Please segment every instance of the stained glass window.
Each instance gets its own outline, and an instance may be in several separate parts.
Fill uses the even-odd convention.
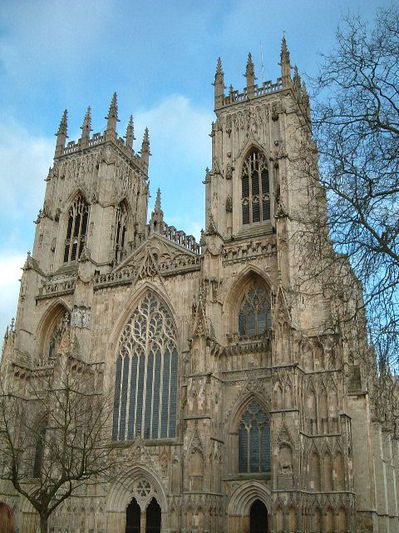
[[[266,472],[270,471],[270,427],[269,422],[265,413],[259,405],[253,400],[248,406],[241,419],[239,430],[239,472],[255,473],[258,472]]]
[[[176,436],[176,424],[178,369],[178,356],[176,344],[176,334],[173,322],[169,312],[163,304],[152,294],[147,294],[126,324],[119,341],[119,351],[116,364],[113,428],[113,439],[121,441],[133,439],[140,436],[146,439],[172,438]]]
[[[239,314],[239,335],[242,336],[252,337],[264,334],[266,331],[271,329],[271,308],[270,301],[266,289],[262,287],[252,287],[245,295],[242,301]]]
[[[86,241],[88,220],[89,212],[89,208],[82,196],[78,194],[75,199],[69,210],[68,217],[68,222],[64,253],[64,264],[79,259],[84,247]]]
[[[269,176],[267,160],[264,154],[256,149],[252,149],[246,158],[243,165],[242,176],[242,223],[247,224],[256,223],[270,220],[270,199]]]

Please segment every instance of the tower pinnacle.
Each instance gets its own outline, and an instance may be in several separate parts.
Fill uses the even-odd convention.
[[[146,127],[144,132],[142,144],[141,149],[141,159],[144,163],[146,168],[148,169],[149,159],[150,153],[150,149],[149,132],[147,127]]]
[[[133,141],[135,140],[134,133],[134,126],[133,117],[131,114],[129,120],[126,130],[126,134],[125,136],[126,142],[126,146],[132,149],[133,149]]]
[[[81,142],[81,147],[83,148],[87,146],[88,146],[90,137],[91,127],[91,110],[90,105],[87,109],[81,128],[82,129]]]
[[[249,53],[248,56],[245,75],[247,82],[247,95],[249,96],[253,96],[254,94],[255,84],[256,76],[255,78],[254,68],[254,64],[253,62],[251,53]]]
[[[68,136],[67,133],[67,110],[65,109],[62,116],[58,130],[56,134],[57,138],[56,142],[55,157],[61,156],[65,147],[65,143]]]
[[[119,121],[118,116],[118,110],[117,95],[116,91],[113,95],[110,105],[107,117],[106,118],[107,120],[106,137],[111,138],[116,138],[116,130],[117,122]]]
[[[153,212],[152,210],[150,225],[153,232],[157,232],[157,233],[161,232],[163,224],[163,217],[164,215],[161,206],[161,192],[159,187],[157,191],[155,204]]]
[[[289,86],[291,82],[291,73],[290,54],[287,45],[286,41],[285,36],[283,36],[281,46],[280,62],[281,70],[281,76],[284,88],[285,87]]]
[[[217,66],[215,75],[214,86],[215,87],[214,92],[215,107],[216,109],[222,105],[224,96],[224,88],[225,90],[224,81],[224,74],[223,72],[221,58],[219,57],[217,61]]]

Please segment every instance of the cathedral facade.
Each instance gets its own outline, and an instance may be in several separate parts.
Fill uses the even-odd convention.
[[[90,533],[198,532],[221,533],[399,531],[397,485],[399,462],[399,443],[373,413],[364,361],[371,359],[362,320],[350,324],[336,320],[351,302],[325,290],[321,280],[302,283],[309,255],[301,240],[301,220],[296,214],[316,204],[323,216],[326,208],[317,186],[298,163],[298,145],[312,150],[307,92],[296,70],[292,77],[289,53],[283,39],[280,79],[257,86],[252,59],[248,58],[245,90],[225,93],[224,74],[219,60],[214,82],[216,120],[212,125],[212,165],[205,175],[206,226],[199,242],[165,222],[159,191],[148,223],[150,143],[147,129],[139,151],[135,151],[133,121],[129,121],[124,139],[117,134],[118,109],[116,95],[111,100],[105,133],[91,135],[90,110],[84,118],[81,139],[67,143],[67,113],[62,118],[57,135],[54,163],[49,171],[43,208],[38,214],[33,252],[24,265],[16,322],[6,333],[1,370],[13,380],[35,380],[43,368],[56,368],[58,358],[66,354],[80,365],[95,365],[113,396],[112,421],[106,429],[124,465],[108,482],[71,496],[50,516],[50,531]],[[38,516],[22,497],[3,486],[2,493],[15,504],[20,532],[34,533]]]

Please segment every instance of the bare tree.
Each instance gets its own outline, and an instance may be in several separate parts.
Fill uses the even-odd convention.
[[[333,264],[336,269],[345,263],[343,257],[349,258],[350,265],[363,290],[364,298],[358,298],[356,308],[352,309],[353,315],[365,312],[369,323],[369,338],[377,353],[380,363],[393,369],[398,364],[399,344],[399,105],[399,16],[396,8],[378,10],[374,27],[370,28],[360,18],[348,16],[337,33],[337,48],[324,58],[318,77],[313,80],[316,91],[312,122],[319,162],[319,172],[308,162],[314,180],[324,188],[328,207],[327,218],[311,209],[307,226],[320,235],[329,230],[334,248],[323,247],[323,260],[317,264],[326,270]],[[320,248],[315,246],[313,253],[320,254]],[[317,195],[323,194],[321,187]]]
[[[17,492],[27,498],[39,515],[41,532],[47,533],[49,517],[59,505],[75,492],[82,484],[97,483],[106,480],[112,468],[109,421],[111,410],[108,396],[102,392],[102,374],[96,366],[85,364],[71,357],[61,356],[55,365],[38,369],[28,370],[12,365],[12,376],[2,376],[2,388],[0,399],[0,479],[11,484]]]

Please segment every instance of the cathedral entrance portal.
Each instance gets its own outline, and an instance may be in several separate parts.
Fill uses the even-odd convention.
[[[267,521],[268,523],[268,516],[267,509],[264,503],[258,499],[251,505],[250,512],[250,533],[268,533]]]
[[[146,509],[142,510],[135,497],[133,499],[126,509],[126,533],[161,533],[161,508],[155,498],[152,498]]]

